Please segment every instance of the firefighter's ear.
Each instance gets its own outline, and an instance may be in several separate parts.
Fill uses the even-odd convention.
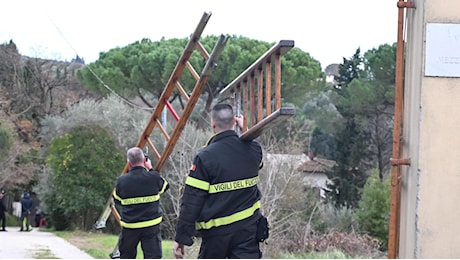
[[[215,124],[214,120],[211,119],[211,125],[214,130],[216,128],[216,124]]]

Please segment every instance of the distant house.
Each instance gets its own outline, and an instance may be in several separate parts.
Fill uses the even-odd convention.
[[[274,154],[268,153],[267,155],[267,159],[269,163],[274,163],[292,167],[294,169],[296,169],[302,165],[307,158],[308,157],[304,154],[297,155],[287,154]]]
[[[327,189],[327,183],[331,181],[326,177],[326,171],[331,169],[335,165],[335,161],[319,158],[315,157],[314,153],[310,151],[309,155],[302,154],[298,155],[284,154],[267,154],[267,162],[263,163],[270,167],[270,164],[285,165],[284,167],[292,167],[292,169],[296,169],[301,172],[304,176],[303,181],[306,185],[319,188],[319,195],[323,198],[325,198],[325,193]]]
[[[339,71],[339,64],[329,64],[325,69],[326,79],[326,83],[333,85],[337,84],[336,83],[335,78],[336,75],[337,77],[339,74],[338,69]]]
[[[298,169],[304,173],[305,175],[304,179],[304,183],[313,187],[320,187],[320,196],[325,199],[325,194],[328,189],[327,184],[331,182],[326,175],[327,171],[332,169],[332,167],[336,164],[335,161],[315,157],[315,155],[313,152],[309,152],[309,154],[303,162]]]

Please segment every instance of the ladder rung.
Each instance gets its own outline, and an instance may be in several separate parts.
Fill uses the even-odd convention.
[[[190,116],[194,107],[198,100],[209,78],[209,77],[216,65],[216,60],[218,60],[223,50],[228,39],[228,37],[221,35],[218,40],[211,54],[210,59],[206,63],[203,70],[201,75],[196,83],[194,87],[189,101],[186,105],[183,111],[182,116],[176,125],[171,135],[170,140],[163,151],[163,158],[160,159],[155,166],[155,170],[159,170],[166,162],[174,147],[174,145],[177,141],[183,129],[187,122],[187,120]]]
[[[202,17],[199,23],[194,32],[191,36],[186,46],[166,84],[165,88],[159,98],[160,102],[157,103],[157,105],[150,118],[150,122],[144,130],[143,134],[141,136],[149,136],[154,127],[153,123],[155,118],[159,118],[165,106],[165,102],[161,102],[161,100],[168,100],[176,85],[177,80],[180,78],[185,68],[184,64],[189,59],[193,52],[196,48],[196,42],[198,42],[205,27],[212,13],[207,13],[205,12]],[[145,143],[142,137],[138,142],[137,146],[143,149]],[[129,169],[125,166],[125,170]]]
[[[167,141],[169,141],[170,138],[169,135],[162,125],[160,121],[157,119],[156,118],[156,123],[166,140]]]
[[[176,121],[179,121],[179,117],[177,113],[176,113],[174,109],[168,100],[163,101],[165,102],[165,104],[172,115]]]
[[[182,96],[183,96],[186,101],[189,101],[190,98],[183,88],[179,82],[176,82],[176,86]]]
[[[182,130],[196,103],[204,85],[205,85],[212,70],[215,66],[215,62],[219,57],[227,39],[223,40],[221,36],[217,42],[211,55],[209,55],[199,41],[201,35],[212,13],[205,12],[195,30],[191,36],[185,48],[168,80],[165,87],[158,100],[159,100],[153,112],[147,125],[141,135],[136,146],[143,149],[148,145],[151,151],[158,160],[153,169],[160,171],[163,165],[166,161],[171,153],[174,146],[177,141]],[[192,66],[187,62],[195,49],[199,50],[206,60],[206,64],[202,71],[202,76],[198,78],[197,84],[201,89],[194,89],[192,93],[192,98],[188,96],[178,82],[186,66]],[[181,94],[187,100],[187,104],[181,118],[176,113],[168,101],[176,85]],[[178,121],[170,137],[158,120],[166,105],[177,122]],[[150,136],[157,123],[166,138],[167,142],[161,154],[158,151],[150,139]],[[118,223],[120,224],[120,216],[115,207],[111,194],[108,201],[110,208]],[[103,213],[97,223],[105,223],[108,217],[107,208]],[[129,163],[126,163],[122,173],[123,174],[127,173],[129,169]],[[192,74],[196,72],[192,69]],[[209,66],[210,62],[213,66]]]
[[[193,67],[189,61],[187,61],[186,64],[187,67],[190,72],[195,79],[196,80],[198,81],[200,77],[199,76],[198,74]]]
[[[146,141],[148,145],[153,152],[156,158],[159,160],[161,159],[161,156],[157,149],[156,149],[154,145],[150,139],[151,138],[146,138]]]
[[[257,105],[257,120],[258,122],[262,121],[263,117],[263,94],[262,96],[263,90],[263,80],[261,80],[263,77],[263,71],[262,69],[258,69],[257,74],[258,72],[258,79],[257,84],[258,82],[257,88],[258,86],[257,94],[258,92]],[[267,98],[267,102],[269,99],[270,98]]]
[[[255,69],[263,69],[263,64],[267,62],[271,62],[274,55],[278,55],[279,56],[284,54],[294,47],[294,41],[290,40],[282,40],[270,49],[257,60],[248,68],[242,73],[226,87],[222,90],[220,92],[221,95],[225,95],[230,91],[237,85],[246,80],[252,74]]]
[[[245,132],[240,136],[240,139],[245,140],[252,140],[256,138],[266,131],[277,125],[283,121],[295,115],[296,109],[294,108],[280,108],[264,119],[256,124]]]
[[[196,47],[201,54],[202,54],[206,61],[207,60],[208,60],[210,55],[208,53],[204,47],[201,43],[202,42],[197,41],[199,42],[196,42]]]

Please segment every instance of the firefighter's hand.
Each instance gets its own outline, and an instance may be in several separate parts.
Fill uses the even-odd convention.
[[[179,242],[174,241],[173,246],[173,252],[176,259],[183,259],[185,253],[185,249],[183,244],[177,243]]]
[[[152,163],[150,159],[148,158],[146,158],[146,161],[144,163],[144,167],[148,170],[152,169]]]
[[[235,116],[236,125],[243,131],[247,130],[243,128],[244,126],[244,117],[241,115],[237,116]]]

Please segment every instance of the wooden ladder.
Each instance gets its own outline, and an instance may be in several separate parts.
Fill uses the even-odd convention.
[[[295,108],[287,107],[281,108],[281,56],[294,47],[294,41],[290,40],[282,40],[275,45],[264,54],[221,91],[219,95],[226,96],[230,96],[233,105],[236,109],[237,113],[244,115],[244,129],[249,129],[241,134],[240,138],[244,140],[251,140],[258,137],[264,132],[270,129],[285,120],[295,115]],[[271,81],[274,75],[274,82]],[[274,68],[271,67],[274,63]]]
[[[157,159],[154,169],[159,172],[165,164],[173,150],[203,90],[219,59],[228,39],[228,36],[221,35],[218,39],[210,55],[199,41],[199,39],[212,13],[205,12],[194,32],[191,36],[168,81],[150,118],[136,145],[138,147],[142,149],[148,146]],[[107,220],[112,212],[118,223],[120,223],[120,215],[116,208],[111,194],[107,202],[104,210],[96,222],[94,226],[97,229],[105,228]],[[186,67],[196,80],[194,88],[190,96],[187,93],[182,87],[179,80]],[[194,50],[198,50],[204,58],[206,62],[200,76],[188,61]],[[176,89],[186,101],[185,107],[180,115],[175,111],[168,100]],[[160,121],[161,114],[166,107],[176,121],[172,132],[168,133],[166,129]],[[158,128],[166,142],[161,152],[159,146],[155,146],[151,138],[152,133],[156,127]],[[129,172],[129,164],[127,163],[124,168],[122,174]]]
[[[147,126],[142,133],[136,146],[142,149],[147,145],[158,159],[154,169],[160,171],[168,159],[182,132],[191,113],[221,54],[228,39],[225,35],[220,36],[210,56],[199,41],[200,36],[210,17],[210,13],[205,13],[195,31],[191,37],[170,78],[149,121]],[[232,103],[238,114],[243,114],[245,118],[244,129],[249,129],[241,134],[240,138],[244,140],[251,140],[285,120],[295,115],[295,108],[281,107],[281,56],[294,47],[294,41],[288,40],[282,40],[266,52],[220,92],[221,97],[230,96]],[[105,209],[94,226],[97,229],[105,228],[107,220],[112,212],[116,219],[120,224],[120,217],[111,195],[107,202]],[[186,66],[197,81],[192,93],[189,97],[180,84],[179,79]],[[200,76],[194,70],[188,60],[195,49],[199,50],[207,62]],[[176,88],[187,102],[181,116],[175,112],[168,100]],[[168,134],[159,119],[165,106],[176,120],[175,126],[171,134]],[[155,127],[159,128],[167,142],[161,153],[151,140],[150,136]],[[125,164],[122,175],[129,171],[129,165]]]

